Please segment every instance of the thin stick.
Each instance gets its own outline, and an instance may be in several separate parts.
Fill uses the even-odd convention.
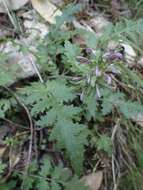
[[[44,83],[44,80],[43,80],[41,75],[38,69],[31,56],[29,54],[29,58],[32,65],[34,69],[38,76],[41,83]]]
[[[13,127],[13,126],[22,128],[23,129],[29,130],[29,128],[17,123],[15,123],[12,121],[6,118],[0,118],[2,120],[5,122],[9,123],[11,125],[7,127],[9,127],[13,129],[16,129],[14,128]]]
[[[0,86],[1,87],[5,89],[7,91],[15,98],[19,105],[21,105],[21,106],[25,111],[28,117],[30,129],[30,135],[29,148],[28,152],[27,165],[29,165],[31,161],[32,150],[32,146],[33,138],[34,128],[32,120],[30,113],[28,109],[23,102],[21,102],[19,98],[12,90],[5,86]]]
[[[114,185],[113,190],[117,190],[117,185],[118,187],[117,182],[115,168],[115,155],[114,154],[115,150],[115,146],[114,145],[114,150],[112,151],[114,151],[112,155],[112,169],[113,181]],[[115,136],[119,126],[119,119],[118,119],[115,126],[114,127],[112,133],[111,139],[113,144],[114,144]]]
[[[2,2],[6,10],[11,22],[14,27],[14,29],[15,27],[16,29],[14,20],[10,12],[8,4],[6,0],[2,0]]]
[[[28,56],[32,66],[36,73],[41,83],[44,83],[44,80],[43,80],[41,75],[36,65],[31,56],[30,54],[29,56]],[[23,41],[26,47],[28,47],[28,45],[26,41],[24,39]]]

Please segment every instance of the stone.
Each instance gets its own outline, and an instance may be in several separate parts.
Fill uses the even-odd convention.
[[[109,21],[102,16],[98,15],[99,16],[96,16],[90,20],[88,21],[90,22],[88,22],[91,28],[96,32],[98,36],[101,36],[103,32],[105,27],[106,27],[111,23]]]
[[[126,62],[129,67],[133,67],[136,63],[137,54],[136,53],[132,46],[124,43],[120,44],[124,47],[125,57]]]
[[[119,44],[119,42],[118,41],[114,41],[112,40],[108,42],[107,49],[108,51],[113,50],[115,50]]]
[[[62,14],[62,12],[51,2],[53,1],[41,0],[43,1],[35,0],[31,0],[32,5],[33,7],[41,16],[42,17],[48,22],[51,24],[55,24],[56,20],[56,18],[55,20],[56,16],[61,16]]]
[[[92,173],[87,175],[83,177],[82,177],[81,181],[83,181],[84,182],[87,187],[88,185],[89,190],[98,190],[102,187],[101,186],[103,179],[103,171],[97,171],[96,173]]]
[[[30,53],[26,53],[22,52],[19,45],[15,46],[12,42],[8,42],[4,44],[1,44],[0,47],[0,51],[1,53],[6,55],[6,59],[5,60],[0,62],[0,66],[1,70],[0,69],[0,74],[4,74],[4,76],[12,77],[7,82],[5,85],[11,85],[16,82],[20,79],[25,79],[25,78],[33,76],[37,74],[37,73],[33,64],[36,64],[36,58]],[[23,43],[19,41],[17,42],[16,40],[16,43]]]
[[[43,39],[48,33],[49,29],[49,25],[42,22],[41,21],[36,12],[37,11],[31,10],[32,11],[25,12],[22,16],[24,20],[23,24],[25,28],[25,32],[28,36],[27,40],[29,44],[30,42],[31,44],[29,45],[31,45],[33,41],[35,44],[35,40],[39,39]]]
[[[18,10],[19,9],[27,3],[30,1],[28,0],[0,0],[0,13],[6,13],[9,11],[6,9],[13,10]]]
[[[143,127],[143,113],[139,113],[137,116],[132,118],[132,120],[140,126]]]
[[[138,60],[137,64],[143,68],[143,57],[142,57]]]

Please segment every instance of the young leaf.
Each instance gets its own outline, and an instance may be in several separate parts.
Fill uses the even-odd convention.
[[[110,138],[105,135],[101,135],[97,142],[97,148],[100,150],[102,150],[105,151],[110,157],[112,153],[112,143],[111,138]]]
[[[86,126],[72,122],[67,120],[61,119],[60,121],[59,119],[52,131],[50,138],[52,140],[57,140],[57,146],[60,148],[65,148],[67,153],[67,156],[70,158],[71,162],[71,163],[77,174],[81,174],[81,173],[83,169],[84,150],[84,145],[88,144],[87,143],[88,130],[87,130]]]
[[[50,186],[48,182],[43,178],[39,179],[36,186],[38,190],[50,190]]]

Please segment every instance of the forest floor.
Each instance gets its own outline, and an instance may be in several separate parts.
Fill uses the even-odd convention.
[[[133,0],[75,0],[4,0],[0,0],[0,190],[116,190],[143,190],[143,67],[143,0]]]

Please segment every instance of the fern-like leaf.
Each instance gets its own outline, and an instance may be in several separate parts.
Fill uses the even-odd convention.
[[[50,139],[53,140],[57,140],[57,146],[60,148],[65,148],[67,152],[68,157],[70,157],[71,163],[77,174],[81,174],[83,168],[84,150],[84,145],[88,144],[87,143],[87,140],[88,132],[86,128],[86,126],[68,121],[62,119],[57,122],[51,134]]]

